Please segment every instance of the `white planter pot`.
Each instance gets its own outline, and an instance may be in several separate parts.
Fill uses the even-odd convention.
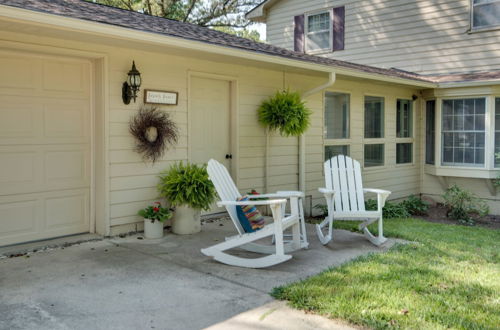
[[[200,217],[201,213],[200,210],[196,210],[186,206],[178,206],[175,210],[173,219],[172,220],[172,229],[173,233],[181,235],[192,234],[197,233],[201,231],[201,221]]]
[[[163,225],[164,226],[163,222],[157,221],[152,222],[148,219],[144,219],[144,234],[145,238],[150,239],[158,239],[163,237],[164,229]]]

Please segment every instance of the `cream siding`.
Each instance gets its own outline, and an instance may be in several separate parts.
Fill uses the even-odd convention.
[[[346,5],[345,50],[322,54],[327,57],[386,68],[392,67],[424,74],[500,70],[500,30],[469,33],[470,25],[470,0],[420,0],[416,1],[388,0],[325,1],[321,0],[302,1],[298,0],[282,0],[269,9],[267,19],[267,41],[271,44],[289,49],[293,49],[293,17],[314,10]]]

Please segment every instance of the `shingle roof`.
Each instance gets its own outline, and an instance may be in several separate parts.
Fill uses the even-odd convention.
[[[40,12],[78,19],[113,25],[131,29],[181,38],[196,41],[276,56],[323,65],[340,67],[370,73],[425,82],[430,82],[416,74],[389,69],[384,69],[299,53],[264,43],[258,42],[188,23],[147,15],[140,13],[116,8],[80,0],[0,0],[0,4]]]
[[[457,75],[435,76],[425,76],[410,72],[393,69],[386,69],[316,56],[296,52],[264,43],[258,42],[188,23],[147,15],[140,13],[98,4],[81,0],[0,0],[0,4],[45,13],[117,26],[125,28],[201,42],[264,54],[321,65],[350,69],[361,72],[399,78],[408,79],[420,82],[439,83],[439,82],[488,80],[500,78],[500,71],[496,72],[477,73]]]

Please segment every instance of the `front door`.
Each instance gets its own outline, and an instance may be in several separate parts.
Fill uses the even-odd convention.
[[[192,77],[190,87],[190,114],[189,119],[191,123],[190,144],[190,158],[192,163],[203,164],[207,163],[209,159],[214,159],[225,165],[227,169],[231,172],[231,147],[230,134],[231,81],[199,77]],[[222,209],[214,207],[210,213],[214,213],[223,211]]]

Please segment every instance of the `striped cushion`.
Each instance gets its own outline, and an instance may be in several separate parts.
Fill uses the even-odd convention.
[[[242,227],[246,233],[254,232],[264,227],[265,223],[264,217],[260,213],[255,206],[251,205],[240,206],[236,206],[238,218]],[[247,201],[249,200],[248,196],[243,196],[239,198],[238,197],[237,201]]]

